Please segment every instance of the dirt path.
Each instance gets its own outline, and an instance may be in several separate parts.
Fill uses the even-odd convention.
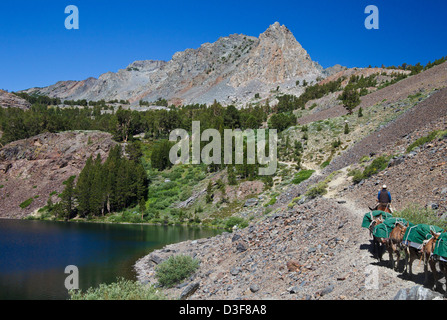
[[[364,268],[365,272],[365,287],[368,293],[363,297],[366,299],[393,299],[399,289],[410,288],[416,285],[422,285],[424,281],[424,268],[423,264],[416,260],[413,264],[413,269],[414,277],[411,279],[404,277],[402,273],[404,269],[404,258],[402,258],[398,266],[400,271],[392,270],[389,264],[389,256],[387,251],[383,255],[383,260],[380,264],[373,255],[371,250],[372,246],[372,240],[369,231],[360,227],[364,214],[369,211],[368,207],[354,200],[340,195],[340,191],[347,187],[350,183],[346,168],[341,169],[328,186],[328,193],[323,197],[334,200],[353,218],[352,223],[358,226],[361,230],[358,234],[358,246],[353,246],[347,251],[346,260],[349,261],[355,260],[357,268]]]

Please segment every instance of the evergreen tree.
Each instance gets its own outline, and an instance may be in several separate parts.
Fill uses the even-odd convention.
[[[206,196],[206,203],[208,203],[212,202],[213,196],[212,187],[212,183],[213,182],[209,181],[206,191],[207,191]]]
[[[169,153],[171,148],[173,144],[168,140],[162,140],[153,147],[151,155],[151,163],[152,167],[161,171],[171,167],[172,165],[169,158]]]
[[[344,134],[349,134],[350,131],[348,123],[345,123],[344,132]]]
[[[144,214],[146,210],[146,200],[143,198],[142,197],[139,201],[139,210],[141,214],[141,219],[143,222],[144,216]]]
[[[60,211],[61,209],[60,216],[62,217],[66,220],[69,220],[74,214],[74,181],[76,177],[77,176],[72,176],[64,182],[65,188],[63,192],[60,194],[61,202]]]
[[[92,184],[92,173],[93,161],[91,157],[89,157],[86,162],[84,167],[79,175],[75,190],[76,197],[78,201],[78,205],[77,209],[81,217],[85,217],[90,211],[91,186]]]
[[[229,165],[227,169],[228,171],[228,179],[229,185],[236,185],[237,183],[236,175],[235,172],[234,167],[233,165]]]
[[[104,214],[104,203],[105,195],[104,186],[105,188],[104,181],[104,172],[100,155],[98,154],[94,162],[92,170],[90,177],[91,181],[91,192],[90,197],[89,210],[90,214],[96,216]]]
[[[354,109],[360,104],[360,96],[356,89],[352,86],[348,85],[349,86],[346,86],[339,98],[343,103],[343,105],[350,115],[351,114],[352,114]]]
[[[360,117],[358,118],[363,117],[363,111],[362,107],[360,107],[358,113],[358,117]]]

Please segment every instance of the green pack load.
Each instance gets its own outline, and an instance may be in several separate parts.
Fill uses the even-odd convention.
[[[440,236],[435,244],[433,255],[439,257],[441,260],[446,261],[447,259],[447,232],[443,232]]]
[[[383,219],[386,219],[392,217],[392,214],[382,211],[378,210],[374,210],[365,214],[362,223],[362,227],[365,228],[369,229],[370,226],[373,220],[373,218],[375,218],[381,215]]]
[[[421,249],[423,242],[432,238],[431,230],[437,233],[444,231],[439,227],[431,225],[423,224],[418,224],[407,228],[406,232],[403,239],[403,244],[411,246],[417,249]]]
[[[409,227],[413,226],[415,224],[410,223],[404,218],[391,217],[387,219],[382,223],[376,226],[373,231],[373,235],[376,237],[381,238],[389,238],[390,234],[394,228],[398,223],[402,224],[406,226],[409,223]]]

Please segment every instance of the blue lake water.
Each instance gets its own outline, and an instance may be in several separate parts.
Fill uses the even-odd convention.
[[[77,265],[79,272],[79,285],[81,289],[115,281],[119,277],[130,279],[137,279],[133,266],[138,259],[157,249],[169,244],[189,240],[210,237],[221,232],[217,230],[179,226],[163,226],[61,222],[17,220],[0,220],[0,299],[31,299],[35,300],[60,299],[69,299],[64,283],[68,274],[64,273],[66,265]]]

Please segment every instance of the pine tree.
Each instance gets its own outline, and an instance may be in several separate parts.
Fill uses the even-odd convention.
[[[229,165],[227,171],[228,169],[228,179],[229,185],[236,185],[237,183],[236,175],[235,172],[234,167],[233,165]]]
[[[358,117],[360,117],[358,118],[363,117],[363,111],[362,107],[360,107],[358,113]]]
[[[343,103],[343,105],[350,115],[351,114],[352,114],[354,109],[360,104],[360,96],[355,87],[351,86],[347,85],[349,86],[346,86],[339,98]]]
[[[104,179],[103,168],[101,158],[99,154],[98,154],[93,165],[91,175],[91,191],[90,198],[89,213],[95,216],[97,216],[104,213],[104,200],[105,196],[104,187]]]
[[[72,176],[64,182],[65,187],[64,191],[60,194],[61,200],[61,212],[60,212],[63,218],[68,221],[72,216],[74,213],[74,181],[76,177],[77,176]]]
[[[344,132],[344,134],[349,134],[350,131],[348,123],[345,123]]]
[[[212,187],[212,183],[210,180],[207,187],[206,202],[206,203],[210,203],[212,201],[213,197]]]
[[[142,197],[139,201],[139,210],[141,214],[141,219],[143,222],[144,216],[144,214],[146,210],[146,200],[143,198]]]
[[[82,218],[89,214],[90,210],[91,184],[92,186],[92,171],[93,161],[91,157],[89,157],[86,162],[86,163],[79,176],[76,186],[75,191],[76,197],[78,201],[78,206],[77,208]]]

